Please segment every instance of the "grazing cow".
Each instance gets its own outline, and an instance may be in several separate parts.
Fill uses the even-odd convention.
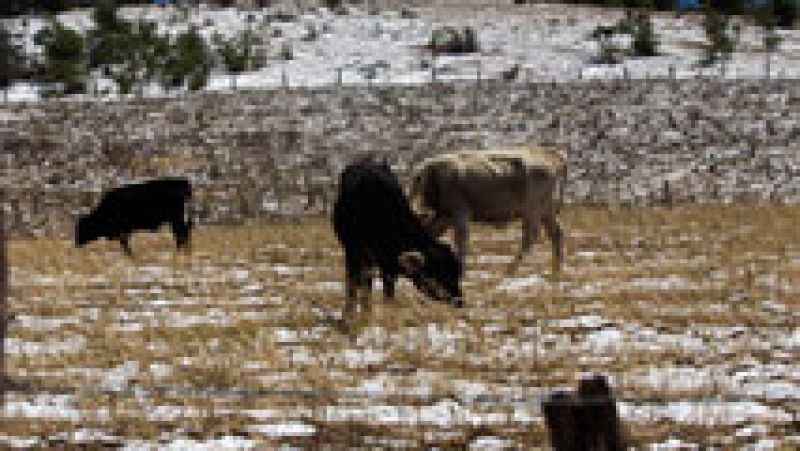
[[[396,279],[400,275],[408,277],[418,290],[435,299],[452,302],[456,306],[462,306],[460,285],[461,269],[457,257],[449,246],[436,240],[424,227],[412,210],[396,177],[386,163],[374,162],[364,159],[347,166],[341,175],[339,193],[334,205],[333,226],[337,238],[344,248],[346,268],[346,293],[345,318],[353,309],[357,296],[364,310],[369,309],[368,300],[374,269],[378,267],[382,278],[385,298],[393,298]],[[360,295],[362,288],[367,292]]]
[[[133,184],[113,189],[103,194],[99,204],[91,213],[79,217],[76,228],[76,245],[79,247],[102,237],[118,240],[127,256],[132,255],[129,243],[130,234],[137,230],[145,230],[156,231],[163,223],[169,223],[178,248],[188,247],[192,223],[188,217],[187,204],[191,199],[191,185],[186,178],[161,178],[137,184]]]
[[[445,154],[427,159],[414,169],[411,182],[410,194],[411,202],[420,210],[427,228],[437,237],[450,228],[454,228],[455,240],[462,266],[465,261],[467,246],[467,228],[469,220],[495,225],[499,225],[518,219],[522,219],[523,231],[520,249],[510,269],[515,269],[538,237],[540,223],[547,230],[552,246],[554,271],[560,268],[562,257],[562,230],[557,215],[561,206],[566,175],[566,157],[560,152],[536,148],[489,151],[465,151]],[[556,185],[558,185],[558,194],[556,199]]]

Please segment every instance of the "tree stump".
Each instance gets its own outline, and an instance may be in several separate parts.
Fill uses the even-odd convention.
[[[604,377],[597,375],[580,381],[577,393],[556,392],[543,402],[542,407],[552,446],[556,451],[587,450],[600,451],[623,450],[625,445],[621,433],[617,411],[611,391]]]

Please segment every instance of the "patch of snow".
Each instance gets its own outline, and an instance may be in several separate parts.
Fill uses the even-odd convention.
[[[341,69],[342,84],[422,84],[432,80],[432,70],[421,66],[421,58],[438,67],[437,80],[476,79],[478,62],[482,67],[482,77],[498,78],[501,71],[517,63],[522,68],[520,78],[529,81],[554,81],[621,78],[626,71],[632,79],[666,75],[672,66],[678,79],[691,78],[701,74],[719,77],[719,67],[697,68],[694,63],[702,56],[697,48],[704,40],[700,25],[666,15],[654,17],[654,29],[660,30],[661,56],[650,58],[629,58],[617,65],[594,65],[589,63],[598,52],[598,44],[587,37],[597,22],[593,11],[585,8],[570,8],[571,15],[578,20],[574,26],[545,27],[531,19],[531,15],[553,17],[548,5],[531,5],[523,14],[487,12],[489,19],[477,18],[468,9],[455,9],[451,17],[440,19],[423,10],[419,19],[403,19],[394,14],[372,16],[360,13],[348,16],[303,14],[293,23],[264,23],[265,10],[252,11],[253,23],[235,9],[191,7],[185,20],[176,12],[151,6],[123,8],[120,15],[129,19],[142,18],[156,22],[159,34],[176,35],[192,24],[198,27],[201,35],[207,40],[215,33],[230,36],[249,27],[268,39],[274,48],[280,48],[284,43],[291,46],[295,58],[290,61],[274,60],[264,68],[237,75],[237,86],[243,88],[276,88],[282,85],[285,76],[287,86],[319,86],[337,83],[337,69]],[[455,21],[475,28],[484,50],[478,54],[463,56],[442,55],[434,59],[420,53],[417,46],[426,42],[434,28]],[[759,47],[756,28],[745,26],[742,32],[743,44],[726,65],[725,78],[763,78],[763,57],[753,50]],[[782,78],[798,78],[800,70],[794,62],[800,47],[797,30],[786,30],[780,48],[773,56],[773,72]],[[25,27],[15,20],[12,30],[27,54],[35,55],[42,51],[32,37],[46,24],[42,18],[33,17]],[[58,15],[58,20],[84,33],[93,26],[89,10],[81,10]],[[40,95],[31,84],[17,84],[11,87],[9,98],[13,100],[35,99]],[[213,73],[206,90],[229,90],[231,74]],[[327,29],[314,41],[302,41],[310,25],[320,31],[324,22]],[[612,37],[619,45],[627,46],[631,36],[620,35]],[[148,87],[146,95],[165,95],[164,90]],[[375,78],[371,81],[364,76],[366,68],[374,68]],[[281,30],[282,37],[271,37],[276,30]],[[270,203],[267,207],[278,209],[278,204]],[[109,82],[96,75],[102,85]],[[495,23],[505,23],[506,27],[498,28]]]
[[[12,395],[10,400],[7,394],[3,410],[3,416],[6,418],[30,418],[59,420],[78,421],[82,418],[82,412],[74,407],[75,395],[54,395],[34,394],[32,395],[25,395],[24,400],[17,400],[17,395]]]
[[[273,419],[282,417],[283,412],[275,409],[244,409],[237,412],[248,416],[256,420],[260,421]]]
[[[385,351],[369,347],[364,348],[354,349],[346,349],[341,353],[341,357],[345,366],[349,368],[355,368],[362,367],[366,365],[383,363],[387,356]]]
[[[149,421],[173,421],[180,418],[195,418],[200,416],[201,412],[198,408],[190,406],[170,405],[157,405],[149,407],[146,416]]]
[[[700,446],[695,444],[685,442],[677,438],[670,438],[665,441],[660,443],[655,443],[648,445],[647,449],[651,451],[658,451],[679,450],[683,451],[694,450],[700,449]]]
[[[26,355],[30,356],[37,355],[51,355],[76,352],[83,348],[86,342],[85,338],[81,335],[71,335],[62,340],[52,339],[41,342],[35,341],[26,341],[13,337],[5,339],[5,348],[7,355],[15,356]]]
[[[15,317],[18,327],[28,330],[35,331],[39,331],[58,330],[62,325],[71,324],[79,324],[82,320],[76,316],[61,317],[47,316],[39,316],[22,314]]]
[[[315,284],[315,288],[320,291],[333,292],[341,292],[344,290],[344,286],[341,282],[337,281],[322,281]]]
[[[12,448],[30,449],[41,445],[41,439],[37,437],[28,437],[12,436],[0,433],[0,444],[3,444]]]
[[[346,406],[328,406],[323,411],[324,421],[344,422],[351,421],[358,421],[376,424],[432,425],[440,427],[453,427],[461,425],[501,424],[508,421],[508,416],[504,413],[491,412],[487,413],[476,413],[452,400],[444,400],[432,405],[422,406],[380,405],[375,404],[362,407]]]
[[[287,437],[310,436],[316,434],[316,428],[312,425],[294,422],[296,423],[261,424],[247,426],[247,430],[251,432],[266,435],[272,437]]]
[[[624,337],[621,331],[615,328],[606,328],[592,332],[586,336],[586,341],[592,350],[602,350],[610,348],[618,348],[624,343]]]
[[[583,315],[565,319],[550,320],[551,327],[558,328],[583,328],[596,329],[611,324],[611,322],[598,315]]]
[[[469,402],[473,400],[478,396],[483,395],[488,393],[488,386],[483,382],[463,380],[456,380],[451,382],[454,390],[463,402]]]
[[[656,421],[662,419],[684,424],[707,425],[734,425],[747,422],[792,422],[792,415],[785,411],[777,408],[772,408],[760,403],[752,401],[730,402],[708,400],[703,402],[697,401],[676,401],[663,404],[656,404],[636,405],[625,402],[617,403],[621,417],[628,419],[632,421],[638,418],[646,418]]]
[[[532,276],[520,278],[504,278],[502,282],[497,286],[497,290],[510,292],[517,291],[527,288],[540,286],[546,284],[548,280],[537,274],[532,275]]]
[[[690,280],[674,275],[670,275],[662,278],[635,278],[630,281],[628,285],[629,287],[638,289],[655,290],[669,290],[692,289],[696,289],[700,286]]]
[[[108,391],[121,391],[127,389],[128,381],[139,372],[139,361],[127,361],[105,372],[103,376],[103,379],[100,384],[100,389]]]
[[[130,441],[123,446],[122,450],[147,450],[156,449],[165,450],[185,450],[189,449],[196,450],[206,450],[210,451],[222,449],[250,449],[258,447],[258,442],[247,438],[234,436],[222,436],[212,439],[204,440],[180,439],[176,439],[166,443],[160,442],[156,443],[138,440]]]
[[[169,376],[172,372],[172,366],[167,364],[159,363],[151,363],[149,366],[150,373],[157,378],[164,378]]]
[[[507,255],[485,254],[487,255],[479,255],[474,258],[474,261],[479,264],[509,264],[513,262],[515,256]]]
[[[510,440],[492,436],[480,436],[471,441],[467,448],[470,450],[499,449],[513,448],[514,442]]]

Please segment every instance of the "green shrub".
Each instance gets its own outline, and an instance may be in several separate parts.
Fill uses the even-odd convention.
[[[0,67],[4,68],[0,70],[0,89],[4,89],[10,85],[13,81],[24,76],[25,69],[24,64],[24,59],[20,53],[18,48],[13,43],[11,36],[4,27],[0,24]]]
[[[596,62],[600,64],[620,64],[622,57],[622,50],[615,44],[609,40],[601,40],[599,43],[599,54]]]
[[[293,49],[290,42],[286,41],[282,43],[282,45],[280,53],[281,58],[286,61],[295,59],[294,58],[294,54]]]
[[[403,19],[415,19],[419,17],[419,13],[415,10],[405,7],[404,6],[401,10],[400,17]]]
[[[713,64],[722,59],[728,59],[735,48],[735,44],[729,16],[723,15],[707,6],[704,9],[704,15],[703,26],[708,42],[704,49],[704,64]]]
[[[632,49],[632,53],[637,56],[643,56],[648,57],[657,55],[657,49],[658,43],[655,35],[653,31],[652,23],[649,16],[643,13],[637,16],[635,23],[635,30],[633,36]]]
[[[128,24],[119,18],[117,14],[117,5],[115,0],[98,0],[93,11],[93,19],[97,32],[103,33],[124,32]]]
[[[196,90],[204,87],[211,70],[211,54],[206,44],[195,27],[192,26],[186,31],[178,35],[174,42],[170,44],[161,81],[168,87],[177,87],[186,83],[189,90]]]
[[[101,68],[117,85],[122,94],[129,94],[135,86],[159,78],[169,50],[168,39],[157,35],[155,23],[143,21],[133,23],[118,18],[115,0],[103,0],[95,7],[94,14],[95,27],[90,34],[89,64],[91,68]]]
[[[799,6],[797,2],[793,0],[772,0],[772,12],[776,19],[776,26],[784,28],[792,28],[797,19]]]
[[[38,33],[35,38],[36,43],[43,46],[44,61],[40,69],[40,74],[43,81],[63,84],[65,93],[76,93],[84,91],[87,71],[87,61],[85,49],[85,40],[81,34],[74,30],[66,27],[55,21],[51,21],[49,25]]]
[[[248,29],[241,32],[227,41],[218,34],[214,36],[214,42],[217,48],[217,52],[222,59],[222,63],[228,72],[235,74],[250,70],[256,70],[260,68],[260,59],[256,57],[255,50],[255,46],[261,42],[258,37],[252,30]]]
[[[475,30],[469,26],[465,27],[461,30],[447,26],[438,28],[433,31],[429,40],[428,48],[436,53],[449,53],[453,54],[478,52],[478,39]]]

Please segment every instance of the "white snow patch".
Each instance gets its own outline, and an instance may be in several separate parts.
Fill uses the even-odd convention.
[[[37,437],[28,437],[12,436],[0,433],[0,443],[4,444],[12,448],[17,448],[28,449],[33,448],[40,444],[41,440]]]
[[[232,436],[222,436],[220,437],[201,441],[188,439],[177,439],[165,444],[137,440],[126,443],[122,450],[150,450],[154,449],[167,450],[206,450],[210,451],[224,449],[251,449],[257,447],[257,442],[247,438]]]
[[[315,284],[315,288],[320,291],[333,292],[340,292],[344,290],[344,286],[341,282],[337,281],[322,281]]]
[[[85,338],[80,335],[71,335],[62,340],[52,339],[41,342],[27,341],[13,337],[5,339],[5,348],[8,355],[16,356],[23,355],[50,355],[76,352],[84,347],[86,342]]]
[[[507,439],[491,436],[480,436],[475,439],[469,444],[468,449],[472,450],[497,449],[502,449],[513,448],[514,442]]]
[[[510,292],[543,285],[547,284],[547,280],[538,274],[531,275],[533,276],[518,278],[506,278],[497,286],[497,290]]]
[[[125,389],[129,380],[139,372],[139,361],[127,361],[123,363],[105,372],[104,371],[103,379],[100,384],[101,390],[116,391],[121,391]]]
[[[248,430],[254,433],[258,433],[272,437],[303,436],[308,436],[312,435],[316,432],[316,428],[312,425],[294,422],[294,423],[262,424],[246,426]]]
[[[76,316],[60,317],[46,316],[30,315],[22,314],[15,317],[15,320],[20,328],[35,331],[43,331],[59,329],[62,325],[71,324],[79,324],[82,320]]]
[[[631,279],[628,286],[632,288],[652,290],[668,290],[691,289],[695,289],[699,287],[697,284],[688,279],[675,275],[668,275],[667,277],[659,278],[637,278]]]
[[[703,402],[697,401],[677,401],[664,404],[635,405],[627,402],[618,402],[618,408],[621,416],[632,421],[643,418],[647,418],[653,421],[661,419],[687,424],[704,425],[734,425],[746,422],[792,422],[792,416],[783,410],[769,407],[760,403],[751,401],[729,402],[708,400]]]
[[[17,400],[17,395],[12,395],[10,400],[7,396],[3,410],[3,416],[7,418],[16,418],[20,417],[29,418],[62,420],[79,421],[82,417],[82,412],[74,407],[75,395],[62,395],[34,394],[32,395],[25,395],[24,400]]]
[[[565,319],[558,319],[550,321],[552,327],[559,328],[587,328],[594,329],[599,328],[605,325],[610,325],[611,322],[598,315],[583,315]]]

